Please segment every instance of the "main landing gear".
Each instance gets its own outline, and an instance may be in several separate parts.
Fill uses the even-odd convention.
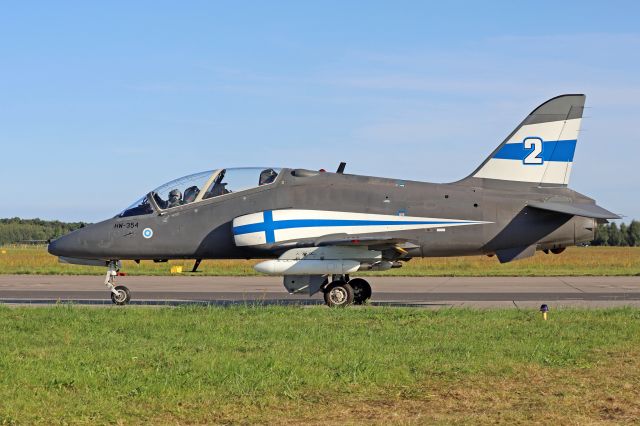
[[[108,264],[108,270],[105,277],[105,284],[111,293],[111,299],[114,304],[119,305],[124,305],[128,303],[131,299],[131,295],[129,289],[125,286],[120,285],[116,286],[115,283],[115,277],[118,276],[119,266],[119,262],[115,261],[110,261]]]
[[[324,287],[324,300],[328,307],[344,307],[352,304],[357,305],[361,305],[366,303],[371,298],[372,292],[371,288],[368,282],[362,278],[350,279],[348,275],[334,275],[331,282]]]

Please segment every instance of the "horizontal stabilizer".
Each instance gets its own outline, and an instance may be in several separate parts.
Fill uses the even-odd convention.
[[[532,202],[527,205],[533,208],[570,215],[578,216],[597,219],[620,219],[621,217],[595,204],[577,203],[553,202]]]

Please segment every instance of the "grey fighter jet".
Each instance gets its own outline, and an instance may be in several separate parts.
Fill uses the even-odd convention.
[[[261,273],[284,276],[284,286],[289,293],[323,293],[327,306],[342,306],[365,303],[372,295],[371,287],[363,278],[351,278],[360,271],[379,271],[400,267],[412,258],[472,255],[494,255],[503,263],[532,256],[538,250],[559,254],[568,246],[587,243],[593,239],[597,222],[620,217],[595,204],[594,200],[568,188],[585,100],[585,95],[560,95],[536,107],[472,174],[457,182],[441,184],[346,174],[343,162],[336,173],[292,168],[222,168],[195,174],[172,181],[150,192],[115,217],[73,232],[49,243],[49,251],[63,262],[107,266],[105,281],[115,304],[126,304],[131,298],[128,288],[114,283],[122,259],[165,261],[169,259],[195,259],[194,271],[202,259],[264,259],[254,268]]]

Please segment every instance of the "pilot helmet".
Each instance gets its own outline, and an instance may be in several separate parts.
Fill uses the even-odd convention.
[[[261,172],[259,178],[259,185],[263,185],[268,184],[273,182],[277,176],[277,173],[272,169],[266,169]]]
[[[194,201],[198,195],[200,191],[198,187],[194,185],[186,189],[184,193],[184,201],[185,203],[189,203]]]
[[[174,189],[169,192],[169,199],[173,199],[176,198],[180,199],[182,195],[181,193],[178,189]]]

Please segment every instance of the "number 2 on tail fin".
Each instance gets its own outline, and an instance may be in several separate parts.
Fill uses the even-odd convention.
[[[544,163],[543,159],[540,155],[542,154],[543,146],[543,142],[541,138],[535,137],[528,137],[523,140],[525,150],[531,150],[529,154],[523,159],[523,163],[529,165],[540,165]]]

